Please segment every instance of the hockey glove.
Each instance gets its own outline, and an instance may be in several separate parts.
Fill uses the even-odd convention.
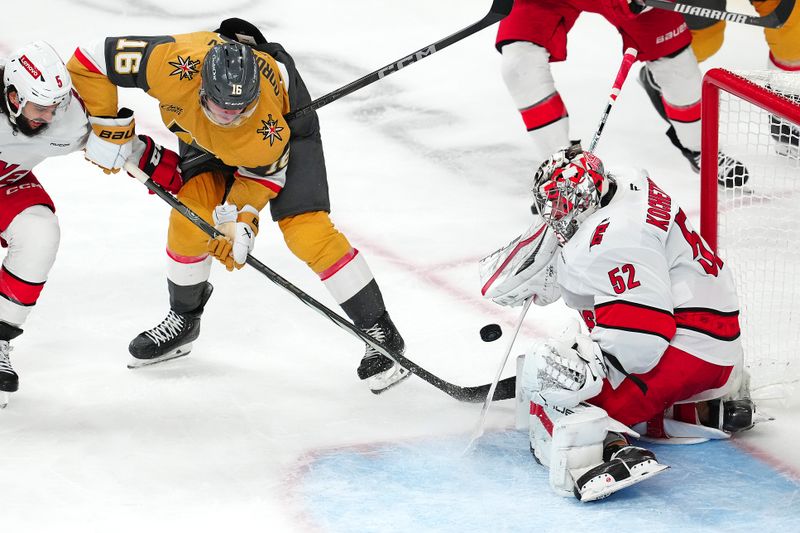
[[[556,267],[560,249],[553,231],[549,230],[541,218],[537,218],[536,222],[524,233],[507,245],[479,261],[479,272],[482,285],[481,294],[500,305],[513,307],[520,305],[531,296],[537,305],[548,305],[560,298],[560,289],[557,282]]]
[[[225,265],[227,270],[240,269],[245,264],[248,254],[253,250],[258,229],[258,211],[250,205],[246,205],[239,211],[235,205],[225,204],[216,207],[213,213],[213,219],[217,230],[224,234],[210,240],[208,246],[209,253]]]
[[[585,335],[579,333],[572,336],[572,341],[565,338],[553,339],[534,345],[526,355],[523,380],[523,386],[532,393],[532,401],[538,404],[570,408],[601,393],[606,371],[602,353],[598,345]]]
[[[117,173],[132,153],[135,127],[133,113],[130,109],[121,108],[117,117],[88,117],[93,132],[89,135],[85,149],[85,158],[92,163],[101,167],[106,174]]]
[[[178,167],[180,160],[178,154],[155,143],[148,135],[138,135],[138,139],[134,140],[134,147],[132,155],[132,160],[137,162],[137,166],[148,175],[151,179],[165,190],[173,194],[177,194],[183,183],[181,173]],[[156,194],[149,190],[149,194]]]

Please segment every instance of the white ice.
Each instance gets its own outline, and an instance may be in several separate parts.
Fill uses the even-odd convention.
[[[167,311],[164,251],[168,208],[125,175],[107,176],[75,154],[43,163],[35,172],[56,202],[63,236],[58,259],[40,300],[11,354],[22,384],[0,418],[0,531],[307,531],[316,527],[305,519],[305,503],[286,497],[305,458],[334,447],[470,434],[481,406],[458,403],[416,377],[382,396],[373,396],[354,374],[363,346],[250,268],[231,274],[216,266],[211,277],[216,290],[203,318],[203,332],[191,356],[159,367],[126,370],[128,340],[159,322]],[[497,307],[480,299],[476,262],[528,226],[529,141],[499,75],[499,55],[495,52],[493,27],[320,110],[335,222],[366,257],[379,282],[390,311],[408,343],[407,357],[446,379],[466,386],[489,382],[508,336],[493,344],[482,343],[477,332],[485,323],[499,322],[508,333],[518,312]],[[235,16],[251,20],[292,53],[315,98],[478,20],[489,8],[489,0],[299,1],[192,0],[113,2],[98,0],[51,0],[6,6],[0,54],[38,37],[51,41],[66,59],[77,45],[112,35],[157,35],[215,28],[220,19]],[[663,134],[665,127],[635,82],[635,66],[598,147],[608,166],[642,166],[698,220],[699,179]],[[572,137],[591,137],[619,63],[621,43],[616,31],[596,15],[584,15],[570,34],[569,61],[553,66],[556,82],[570,111]],[[276,225],[264,221],[254,255],[326,305],[336,306],[315,276],[286,250]],[[797,416],[776,407],[779,421],[760,427],[740,440],[772,456],[787,471],[800,472]],[[768,53],[760,29],[729,24],[724,49],[703,67],[763,68]],[[165,143],[174,142],[158,120],[156,103],[141,93],[124,91],[122,100],[136,110],[138,129]],[[555,332],[569,315],[560,305],[530,311],[516,354],[531,340]],[[489,428],[508,428],[514,423],[511,401],[492,406]],[[749,10],[748,3],[738,0],[729,9]]]

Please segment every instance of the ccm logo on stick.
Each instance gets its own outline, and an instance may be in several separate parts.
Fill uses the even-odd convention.
[[[391,73],[399,70],[437,51],[435,45],[432,45],[424,49],[418,51],[411,55],[381,69],[378,73],[378,79],[382,78]]]

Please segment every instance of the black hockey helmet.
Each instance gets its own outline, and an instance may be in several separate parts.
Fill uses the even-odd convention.
[[[206,102],[211,102],[223,110],[232,111],[241,111],[249,116],[255,108],[255,104],[260,92],[259,71],[255,56],[250,47],[237,42],[226,42],[212,47],[204,58],[201,75],[202,80],[201,89],[201,101],[206,109]],[[213,116],[208,117],[214,120]]]

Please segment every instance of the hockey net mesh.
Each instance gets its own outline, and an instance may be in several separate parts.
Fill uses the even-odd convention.
[[[751,376],[751,390],[754,397],[798,398],[797,391],[800,384],[800,232],[797,227],[800,216],[800,158],[798,152],[800,125],[772,114],[765,109],[756,90],[742,98],[722,89],[719,94],[718,142],[720,151],[742,161],[749,170],[750,178],[746,185],[731,189],[719,189],[717,199],[717,251],[733,270],[740,302],[742,335],[746,366]],[[800,74],[764,71],[733,73],[797,104],[800,93]]]

